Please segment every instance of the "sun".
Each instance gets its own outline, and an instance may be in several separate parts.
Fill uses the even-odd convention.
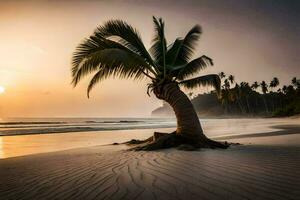
[[[0,87],[0,94],[4,93],[5,91],[5,87],[1,86]]]

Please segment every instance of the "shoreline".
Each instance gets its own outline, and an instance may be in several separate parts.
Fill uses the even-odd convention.
[[[107,123],[106,121],[102,122],[94,122],[90,125],[86,124],[77,124],[73,122],[35,122],[1,122],[3,123],[16,124],[16,123],[21,125],[23,124],[27,125],[34,124],[34,125],[42,123],[42,125],[46,123],[50,125],[54,125],[58,124],[58,126],[30,126],[0,127],[0,137],[26,135],[31,135],[54,134],[64,133],[79,132],[92,132],[99,131],[97,132],[106,131],[132,130],[151,129],[176,128],[176,120],[174,122],[175,124],[150,124],[152,125],[146,124],[136,124],[131,127],[129,126],[124,126],[98,127],[100,123],[108,124],[116,122],[111,122]],[[258,119],[265,120],[263,119],[270,120],[300,120],[300,116],[296,116],[292,117],[270,118],[259,118],[261,117],[255,118],[204,118],[200,119],[200,123],[202,120],[202,127],[204,123],[209,123],[209,121],[204,121],[207,120],[249,120]],[[144,121],[139,121],[133,120],[135,121],[126,121],[127,124],[141,123]],[[158,119],[164,119],[162,118],[155,118]],[[120,121],[121,124],[124,121]],[[152,117],[148,119],[153,119]],[[170,119],[169,117],[165,119]],[[295,124],[294,122],[290,124]]]
[[[277,125],[269,127],[277,130],[269,132],[254,133],[246,134],[242,134],[236,135],[238,134],[233,135],[229,135],[219,136],[212,137],[212,139],[222,140],[231,139],[251,138],[256,137],[268,137],[284,135],[299,134],[300,134],[300,125]]]
[[[135,127],[119,128],[115,127],[109,128],[94,128],[90,127],[78,128],[79,127],[71,128],[62,128],[59,130],[53,130],[51,131],[43,129],[39,129],[29,130],[29,132],[20,133],[16,134],[6,134],[0,133],[1,138],[2,137],[11,136],[15,136],[34,135],[53,134],[59,134],[77,132],[92,132],[111,131],[118,131],[123,130],[125,131],[130,130],[134,130],[153,129],[174,128],[174,126],[163,126],[157,125],[159,126],[150,126],[152,127],[147,126]]]

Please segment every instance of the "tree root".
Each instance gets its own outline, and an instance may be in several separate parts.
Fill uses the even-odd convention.
[[[149,138],[145,140],[132,140],[124,143],[122,144],[133,145],[133,147],[129,150],[142,151],[149,151],[168,148],[177,147],[177,149],[182,150],[191,151],[196,150],[200,148],[213,148],[211,149],[219,148],[224,149],[229,148],[230,144],[226,142],[220,142],[209,139],[205,139],[204,141],[193,138],[193,139],[185,137],[181,135],[176,134],[176,132],[170,133],[171,134],[165,133],[163,133],[155,132],[154,135]]]

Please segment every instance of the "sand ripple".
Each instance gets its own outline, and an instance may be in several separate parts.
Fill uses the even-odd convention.
[[[103,150],[104,147],[90,148],[6,159],[0,161],[0,199],[112,199],[126,199],[130,200],[139,199],[208,199],[299,199],[300,193],[300,173],[299,168],[300,164],[299,147],[287,147],[283,148],[256,146],[238,146],[225,150],[203,150],[196,152],[188,152],[173,150],[168,150],[156,152],[130,152],[121,150],[115,151]]]

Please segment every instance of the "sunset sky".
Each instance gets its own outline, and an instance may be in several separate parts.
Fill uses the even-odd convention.
[[[200,24],[204,30],[195,56],[204,54],[214,59],[215,66],[202,73],[223,72],[235,75],[238,81],[245,81],[249,82],[267,80],[268,83],[274,75],[281,80],[281,86],[288,83],[293,76],[300,78],[300,1],[284,0],[252,0],[176,1],[160,0],[144,1],[140,0],[120,1],[65,1],[61,0],[35,1],[22,1],[0,1],[0,86],[5,87],[5,92],[0,95],[0,117],[148,117],[153,109],[161,105],[160,101],[153,96],[149,98],[146,93],[146,81],[140,82],[125,80],[110,79],[103,82],[92,91],[90,100],[86,96],[87,79],[76,88],[72,88],[70,70],[72,53],[80,41],[91,34],[97,26],[110,19],[123,19],[138,29],[146,46],[149,47],[153,32],[152,15],[162,17],[166,24],[166,35],[169,42],[179,36],[183,36],[194,24]]]

